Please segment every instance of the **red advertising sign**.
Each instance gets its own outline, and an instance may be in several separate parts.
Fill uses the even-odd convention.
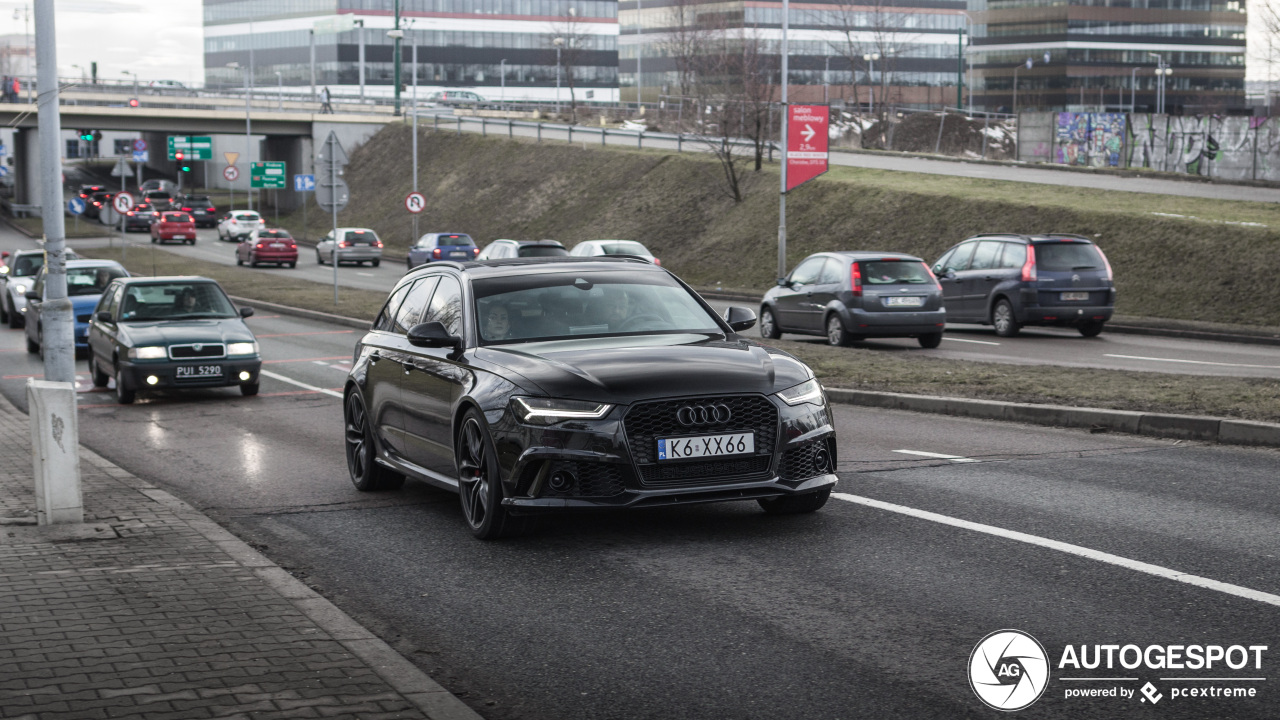
[[[790,190],[828,171],[828,143],[829,107],[821,105],[790,105],[787,133],[787,179],[786,190]]]

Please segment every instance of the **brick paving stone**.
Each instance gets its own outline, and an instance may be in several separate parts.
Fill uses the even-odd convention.
[[[265,580],[282,571],[246,549],[225,550],[200,531],[217,536],[207,517],[93,453],[81,449],[81,477],[86,523],[110,529],[88,540],[61,542],[43,539],[29,526],[0,525],[0,716],[10,720],[166,720],[173,719],[264,720],[325,717],[422,719],[429,717]],[[0,517],[35,517],[28,420],[0,397],[0,435],[10,440],[0,447]]]

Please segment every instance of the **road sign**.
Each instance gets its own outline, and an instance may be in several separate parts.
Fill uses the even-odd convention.
[[[128,164],[128,162],[124,157],[120,157],[110,173],[112,177],[124,177],[131,176],[133,173]]]
[[[239,153],[235,152],[224,152],[224,158],[226,161],[227,165],[235,166],[239,156]]]
[[[787,133],[786,168],[788,191],[828,171],[828,145],[829,107],[820,105],[790,105]]]
[[[224,178],[228,181],[233,182],[238,179],[239,173],[238,168],[233,165],[224,168],[223,173]]]
[[[168,160],[176,160],[176,152],[183,152],[185,160],[212,160],[212,140],[210,136],[168,136]]]
[[[310,192],[315,191],[316,187],[315,174],[294,174],[294,190],[297,192]]]
[[[321,147],[317,157],[315,173],[317,182],[316,193],[317,203],[327,212],[336,212],[345,208],[349,200],[349,188],[341,176],[348,161],[348,157],[335,132],[331,131]]]
[[[112,202],[114,209],[120,213],[126,213],[134,208],[135,201],[132,195],[125,192],[116,194]]]
[[[132,153],[133,161],[136,163],[145,163],[149,162],[149,151],[145,150],[140,151],[136,150]]]
[[[254,162],[250,164],[251,174],[251,188],[274,189],[286,189],[286,163],[282,161],[268,161],[266,162]]]
[[[426,201],[425,196],[419,192],[415,191],[408,194],[404,200],[406,208],[410,213],[415,214],[421,213],[425,209]]]
[[[143,139],[136,139],[133,143],[133,148],[135,152],[143,152],[148,150],[148,146],[147,142]]]
[[[340,178],[332,182],[326,178],[320,178],[316,190],[316,202],[326,212],[333,212],[336,204],[336,211],[343,211],[349,202],[349,187],[345,181]]]
[[[77,197],[69,200],[67,207],[70,214],[77,216],[83,214],[87,203],[82,199]]]
[[[99,210],[98,219],[101,224],[107,226],[114,226],[118,225],[121,217],[121,213],[117,212],[114,208],[108,205],[103,207]]]

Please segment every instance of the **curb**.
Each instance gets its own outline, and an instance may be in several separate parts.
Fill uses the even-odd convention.
[[[86,447],[80,446],[81,453],[101,467],[115,468],[118,472],[115,479],[124,481],[143,496],[175,512],[194,530],[219,548],[238,564],[251,572],[272,590],[287,600],[315,625],[364,663],[394,690],[433,720],[482,720],[481,716],[380,639],[326,599],[193,507],[164,490],[152,487]]]
[[[847,404],[1051,426],[1122,432],[1130,434],[1237,445],[1280,447],[1280,424],[1224,418],[1020,403],[832,388],[824,388],[831,401]]]

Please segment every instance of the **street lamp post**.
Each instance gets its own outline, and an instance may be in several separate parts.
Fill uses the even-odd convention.
[[[244,74],[244,81],[246,104],[246,149],[245,153],[247,162],[251,167],[252,162],[251,143],[251,110],[249,90],[249,74],[247,68]],[[253,195],[251,191],[250,171],[246,176],[246,183],[250,186],[246,191],[248,209],[252,212],[253,206]],[[232,61],[225,66],[232,69],[241,69],[240,63]]]
[[[1021,63],[1014,67],[1013,100],[1013,107],[1012,105],[1013,114],[1016,116],[1018,112],[1017,96],[1018,92],[1018,71],[1024,67],[1029,70],[1033,67],[1034,62],[1031,58],[1027,58],[1024,63]]]
[[[1156,53],[1148,53],[1148,56],[1157,58],[1157,66],[1155,73],[1158,79],[1156,105],[1156,110],[1158,114],[1165,114],[1165,109],[1166,94],[1165,87],[1165,78],[1172,74],[1172,69],[1166,62],[1162,54]]]
[[[557,37],[552,40],[556,50],[556,113],[560,114],[561,61],[561,49],[564,43],[564,38]]]
[[[636,48],[637,70],[636,74],[637,104],[638,109],[642,111],[643,107],[642,92],[642,59],[643,47],[642,43],[641,0],[637,0],[637,22],[637,41]]]
[[[362,104],[365,97],[365,59],[366,55],[365,50],[366,45],[363,19],[358,19],[353,22],[360,28],[357,32],[358,34],[358,64],[359,86],[359,98]]]
[[[874,73],[874,61],[881,58],[880,53],[871,53],[862,55],[864,61],[868,62],[869,66],[868,73],[869,103],[870,113],[875,114],[875,103],[874,90],[875,86]]]
[[[403,32],[400,28],[400,0],[395,0],[394,9],[394,32],[400,32],[399,36],[394,37],[393,61],[394,69],[394,115],[401,116],[401,75],[402,71],[401,64],[401,41],[403,37]]]
[[[135,99],[138,98],[138,78],[135,72],[124,70],[122,74],[130,75],[133,79],[133,96]]]
[[[507,61],[504,57],[500,61],[500,105],[505,105],[505,65]]]
[[[1131,69],[1131,93],[1130,114],[1134,114],[1136,111],[1136,73],[1138,69],[1137,67]]]

